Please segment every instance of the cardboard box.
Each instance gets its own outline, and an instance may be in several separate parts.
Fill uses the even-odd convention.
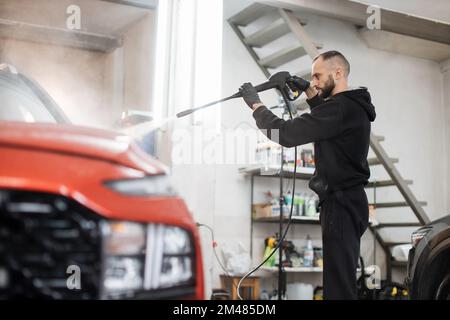
[[[270,217],[272,217],[272,205],[269,203],[265,203],[263,204],[254,204],[253,206],[252,215],[254,219]]]

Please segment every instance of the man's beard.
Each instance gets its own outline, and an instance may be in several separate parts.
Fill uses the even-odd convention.
[[[331,94],[335,87],[335,83],[334,80],[330,74],[323,88],[321,88],[321,93],[318,95],[323,99],[324,99],[328,98]]]

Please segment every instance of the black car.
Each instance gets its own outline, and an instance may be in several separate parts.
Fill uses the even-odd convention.
[[[425,226],[413,232],[411,237],[412,247],[409,254],[407,282],[409,287],[410,299],[450,300],[450,214]]]

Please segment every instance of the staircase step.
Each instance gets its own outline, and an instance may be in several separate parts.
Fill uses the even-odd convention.
[[[410,244],[410,242],[384,242],[385,245],[389,247],[391,247],[399,245],[403,245]]]
[[[265,28],[260,30],[245,38],[244,41],[247,45],[258,48],[263,46],[290,32],[290,30],[288,26],[282,19],[278,19]]]
[[[276,68],[288,62],[296,59],[305,55],[306,55],[305,49],[301,46],[298,45],[293,47],[283,49],[265,58],[261,59],[259,63],[265,67],[270,68]]]
[[[368,158],[370,159],[366,159],[368,160],[368,164],[371,166],[377,165],[381,165],[381,163],[379,159],[377,158]],[[390,161],[393,163],[398,163],[398,158],[390,158]]]
[[[373,182],[375,181],[369,182],[366,186],[366,188],[372,188],[376,186],[377,188],[382,187],[396,186],[395,182],[392,180],[381,180],[383,181],[379,181]],[[414,182],[411,180],[404,180],[405,183],[410,185]]]
[[[371,203],[368,205],[372,205],[379,209],[380,208],[384,208],[399,207],[403,207],[408,206],[410,205],[406,202],[388,202],[386,203],[377,203],[376,205],[372,203]],[[427,204],[427,202],[422,201],[417,203],[422,206],[426,206]]]
[[[391,262],[391,266],[396,267],[407,267],[407,261],[399,261],[392,259]]]
[[[282,49],[264,58],[259,61],[260,64],[267,68],[276,68],[290,61],[294,60],[303,56],[307,55],[307,54],[303,46],[299,45],[294,46]],[[319,46],[321,45],[316,45]]]
[[[423,225],[418,222],[405,222],[401,223],[382,223],[375,226],[375,228],[380,229],[385,228],[410,227],[419,227]]]
[[[276,8],[258,3],[254,3],[247,7],[235,15],[228,19],[229,22],[241,26],[246,26],[252,22],[263,16],[271,11],[274,11]]]

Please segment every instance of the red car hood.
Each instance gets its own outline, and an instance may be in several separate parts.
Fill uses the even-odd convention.
[[[110,131],[103,130],[71,125],[12,122],[0,122],[0,144],[37,150],[70,154],[77,156],[94,158],[119,164],[135,169],[143,171],[149,175],[167,173],[167,168],[151,157],[131,141],[128,136]]]

